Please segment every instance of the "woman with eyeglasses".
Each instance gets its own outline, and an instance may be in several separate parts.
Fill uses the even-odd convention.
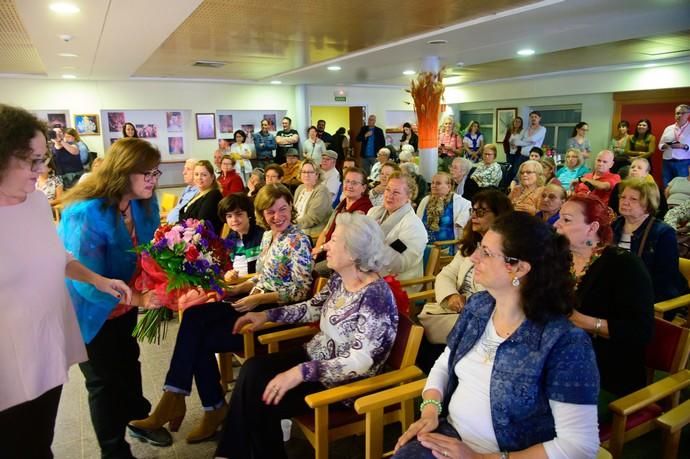
[[[189,203],[180,209],[179,219],[184,220],[190,218],[203,220],[212,226],[216,234],[220,234],[223,224],[218,214],[218,204],[223,198],[223,196],[212,165],[210,161],[204,160],[197,162],[194,168],[194,183],[197,187],[199,191]]]
[[[332,200],[328,189],[322,182],[322,177],[320,168],[310,159],[305,159],[302,163],[300,171],[300,177],[302,184],[296,190],[294,196],[298,227],[314,240],[316,240],[326,224],[333,210],[331,204]]]
[[[373,206],[379,206],[383,204],[385,190],[390,176],[395,172],[400,172],[400,166],[392,161],[388,161],[381,166],[379,177],[379,181],[369,192],[369,197]]]
[[[540,162],[532,160],[528,160],[520,165],[518,172],[518,176],[519,184],[512,189],[509,194],[509,198],[513,204],[515,210],[523,211],[533,215],[538,211],[543,190],[544,180],[543,169]]]
[[[581,152],[583,157],[585,160],[589,158],[591,151],[591,147],[587,134],[589,130],[589,125],[584,122],[579,122],[574,127],[570,137],[567,141],[566,145],[566,149],[576,149]]]
[[[512,212],[496,218],[471,257],[474,267],[474,280],[487,289],[470,297],[448,339],[448,344],[429,374],[422,394],[421,415],[398,440],[394,457],[398,459],[499,457],[560,458],[594,458],[599,447],[597,408],[599,380],[595,356],[588,335],[567,320],[575,305],[574,280],[570,274],[571,258],[567,240],[538,219],[523,212]]]
[[[58,231],[66,249],[77,259],[101,275],[119,279],[132,285],[140,262],[139,257],[132,249],[140,244],[151,240],[160,221],[158,204],[155,195],[155,189],[161,173],[158,169],[161,159],[159,150],[147,141],[135,138],[126,138],[114,143],[110,148],[101,167],[64,196],[63,201],[65,205]],[[92,422],[103,457],[132,457],[129,445],[125,439],[125,429],[129,421],[147,415],[151,405],[143,395],[139,360],[139,346],[132,333],[137,321],[137,306],[156,307],[158,300],[150,294],[134,290],[131,302],[117,300],[82,283],[68,280],[67,284],[86,346],[89,360],[79,365],[85,379]],[[158,446],[169,445],[173,439],[165,429],[145,433],[129,430],[134,434]]]
[[[539,210],[536,214],[536,216],[549,225],[554,225],[556,221],[560,218],[559,212],[561,207],[567,198],[567,191],[559,184],[552,183],[545,186],[542,193]]]
[[[65,284],[65,277],[77,280],[81,286],[115,302],[129,303],[131,291],[124,282],[104,277],[90,270],[66,251],[56,233],[47,196],[35,189],[39,176],[47,170],[48,154],[47,140],[48,126],[24,109],[0,104],[0,221],[8,223],[0,240],[0,297],[2,301],[2,318],[0,325],[0,457],[21,457],[52,458],[51,446],[62,386],[67,381],[69,367],[87,358],[74,309]]]
[[[445,266],[438,275],[434,286],[437,303],[450,314],[461,312],[470,296],[476,292],[486,290],[474,280],[474,266],[470,257],[480,244],[482,239],[495,219],[514,210],[512,204],[505,194],[497,190],[485,190],[478,193],[473,197],[470,223],[463,228],[458,251],[451,263]],[[442,343],[428,338],[432,333],[426,333],[427,337],[423,340],[417,363],[424,371],[428,373],[433,364],[443,351],[446,343],[445,335]],[[453,316],[452,320],[446,325],[450,327],[439,334],[443,335],[449,333],[458,316]],[[439,335],[438,330],[434,330],[434,335]]]

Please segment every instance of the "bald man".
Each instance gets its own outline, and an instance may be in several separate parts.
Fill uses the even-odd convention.
[[[614,153],[609,150],[602,150],[597,156],[595,164],[595,168],[594,172],[586,174],[571,183],[575,194],[583,194],[592,195],[600,198],[607,206],[612,191],[616,184],[620,182],[622,178],[617,174],[611,173],[610,170],[614,162]]]

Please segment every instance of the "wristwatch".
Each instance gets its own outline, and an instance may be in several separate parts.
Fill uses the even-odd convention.
[[[501,451],[500,454],[500,459],[509,459],[509,452],[507,451]]]

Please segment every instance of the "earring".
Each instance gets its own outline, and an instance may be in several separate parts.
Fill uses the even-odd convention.
[[[511,282],[514,287],[519,287],[520,283],[520,281],[518,277],[514,277]]]

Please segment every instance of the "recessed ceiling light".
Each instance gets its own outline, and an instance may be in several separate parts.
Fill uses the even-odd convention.
[[[341,67],[337,65],[327,66],[327,70],[332,71],[340,71],[341,69]]]
[[[407,76],[416,74],[416,71],[412,70],[405,70],[401,73],[403,73],[403,75],[407,75]]]
[[[459,67],[463,67],[465,65],[464,62],[460,61],[456,63],[456,66]]]
[[[434,45],[448,44],[448,41],[444,39],[433,39],[428,41],[427,40],[427,44]]]
[[[70,74],[63,74],[62,77],[64,79],[75,79],[77,78],[76,75]]]
[[[78,55],[73,53],[58,53],[58,56],[62,57],[73,58],[74,58],[78,57]]]
[[[273,80],[269,82],[271,83],[269,84],[278,85],[282,84],[283,83],[279,80]]]
[[[75,14],[81,11],[76,5],[70,3],[62,2],[56,2],[58,3],[53,3],[49,6],[50,10],[58,14]]]
[[[535,50],[531,49],[522,49],[518,51],[517,50],[517,54],[521,56],[529,56],[535,54]]]

